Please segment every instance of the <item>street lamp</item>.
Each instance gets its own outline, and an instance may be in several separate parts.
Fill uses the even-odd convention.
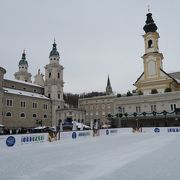
[[[137,118],[136,120],[136,127],[138,128],[139,127],[138,120]]]

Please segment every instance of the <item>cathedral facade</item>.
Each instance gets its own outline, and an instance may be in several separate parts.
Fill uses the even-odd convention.
[[[60,63],[60,56],[57,49],[55,41],[49,55],[49,63],[45,67],[45,79],[43,74],[38,69],[38,73],[34,76],[34,80],[33,84],[31,78],[32,74],[28,72],[28,67],[29,67],[25,51],[22,53],[22,57],[18,64],[19,70],[14,75],[15,79],[13,80],[5,79],[3,75],[7,72],[4,68],[0,67],[0,100],[1,104],[0,109],[0,124],[10,129],[27,128],[32,128],[38,126],[58,126],[60,122],[62,122],[68,118],[75,119],[75,118],[80,121],[84,121],[84,111],[82,110],[71,108],[71,109],[66,107],[63,98],[63,89],[64,85],[63,76],[63,67]]]

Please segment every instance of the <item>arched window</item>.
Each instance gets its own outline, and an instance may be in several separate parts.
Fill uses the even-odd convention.
[[[25,115],[26,114],[22,113],[21,112],[20,117],[25,117]]]
[[[11,117],[12,116],[11,113],[12,112],[8,112],[7,111],[6,116]]]
[[[38,116],[35,114],[33,114],[33,118],[36,118]]]
[[[22,113],[21,112],[20,117],[24,118],[25,117],[25,113]]]
[[[47,118],[47,115],[45,113],[44,118]]]
[[[149,40],[148,43],[148,48],[152,48],[153,43],[152,40]]]
[[[58,80],[60,77],[60,73],[58,71]]]
[[[51,78],[51,71],[49,74],[49,78]]]

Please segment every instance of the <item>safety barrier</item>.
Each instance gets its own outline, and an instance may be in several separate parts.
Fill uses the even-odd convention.
[[[37,134],[29,134],[13,135],[1,135],[0,138],[0,148],[12,147],[16,147],[24,145],[31,144],[43,143],[48,142],[49,136],[49,134],[47,133],[39,133]]]
[[[92,138],[97,136],[101,137],[102,136],[109,136],[121,134],[141,133],[151,133],[155,134],[164,133],[170,133],[168,134],[179,133],[180,135],[180,127],[153,127],[151,128],[122,128],[102,129],[94,131],[93,130],[79,131],[72,131],[56,133],[41,133],[29,134],[9,135],[1,135],[0,138],[0,150],[5,148],[18,147],[29,144],[34,145],[41,143],[45,143],[50,142],[57,141],[59,142],[71,140],[72,141],[85,139]]]
[[[72,140],[81,139],[88,138],[92,137],[93,133],[93,131],[91,130],[87,130],[85,131],[76,131],[62,132],[60,134],[60,141],[63,140]]]
[[[180,133],[180,127],[154,127],[152,128],[142,128],[142,133],[157,133],[155,134],[162,133],[172,133],[170,134],[175,133]]]

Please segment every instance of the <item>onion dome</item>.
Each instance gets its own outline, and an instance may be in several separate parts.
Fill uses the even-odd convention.
[[[54,39],[53,47],[50,53],[49,57],[54,56],[59,56],[59,52],[57,50],[55,41]]]
[[[28,61],[27,63],[26,58],[25,49],[22,54],[22,57],[20,61],[19,60],[19,65],[28,65]]]
[[[156,23],[155,25],[154,21],[152,17],[152,13],[149,13],[145,16],[147,16],[147,18],[145,26],[143,28],[146,33],[151,32],[156,32],[157,28]]]

